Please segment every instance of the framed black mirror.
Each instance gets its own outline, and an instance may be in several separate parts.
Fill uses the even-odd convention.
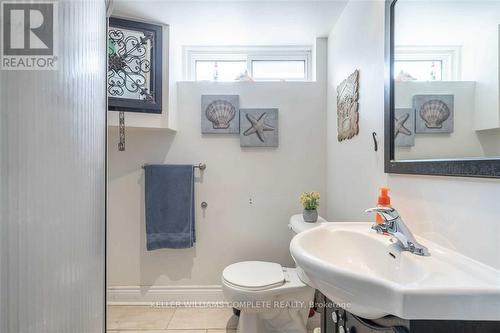
[[[442,1],[386,0],[385,89],[385,173],[481,177],[500,178],[500,109],[499,86],[500,2],[483,0],[469,1],[456,0]]]

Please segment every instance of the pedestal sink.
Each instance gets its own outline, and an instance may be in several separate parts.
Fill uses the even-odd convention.
[[[371,223],[327,223],[297,235],[291,242],[290,249],[292,256],[312,285],[333,301],[355,315],[369,319],[374,319],[389,315],[407,319],[476,320],[500,320],[500,271],[421,238],[417,240],[429,248],[430,256],[420,256],[404,251],[391,236],[378,234],[371,229]]]

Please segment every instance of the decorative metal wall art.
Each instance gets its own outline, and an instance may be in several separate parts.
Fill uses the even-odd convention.
[[[162,26],[111,17],[109,21],[108,36],[108,69],[107,80],[108,106],[109,110],[157,113],[162,113]]]
[[[358,110],[359,106],[358,102],[359,96],[359,70],[356,70],[337,87],[337,116],[338,138],[339,142],[346,139],[350,139],[359,133],[359,115]]]
[[[416,112],[416,133],[452,133],[454,129],[454,95],[415,95],[413,98],[414,108]]]
[[[211,134],[215,133],[228,134],[236,134],[240,132],[239,115],[239,95],[202,95],[201,102],[201,130],[203,134]]]
[[[415,113],[413,109],[409,108],[401,108],[399,109],[395,109],[394,124],[394,131],[395,145],[399,147],[410,147],[415,145]]]
[[[125,113],[122,111],[120,111],[119,114],[119,137],[118,150],[121,151],[125,151]]]
[[[240,135],[240,147],[278,147],[279,143],[279,133],[278,128],[279,124],[278,113],[278,109],[240,109],[240,126],[241,130]]]

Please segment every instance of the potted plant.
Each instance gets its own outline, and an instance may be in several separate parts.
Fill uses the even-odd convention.
[[[319,206],[320,196],[320,192],[303,192],[300,197],[300,200],[304,208],[303,215],[304,221],[309,222],[316,222],[318,218],[318,214],[317,209]]]

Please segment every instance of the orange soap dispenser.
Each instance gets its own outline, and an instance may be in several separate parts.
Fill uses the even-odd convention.
[[[391,207],[391,200],[388,194],[388,193],[390,189],[387,187],[380,187],[380,194],[379,194],[377,206],[380,207]],[[379,224],[383,223],[384,221],[383,217],[379,214],[377,212],[376,217],[376,223]]]

